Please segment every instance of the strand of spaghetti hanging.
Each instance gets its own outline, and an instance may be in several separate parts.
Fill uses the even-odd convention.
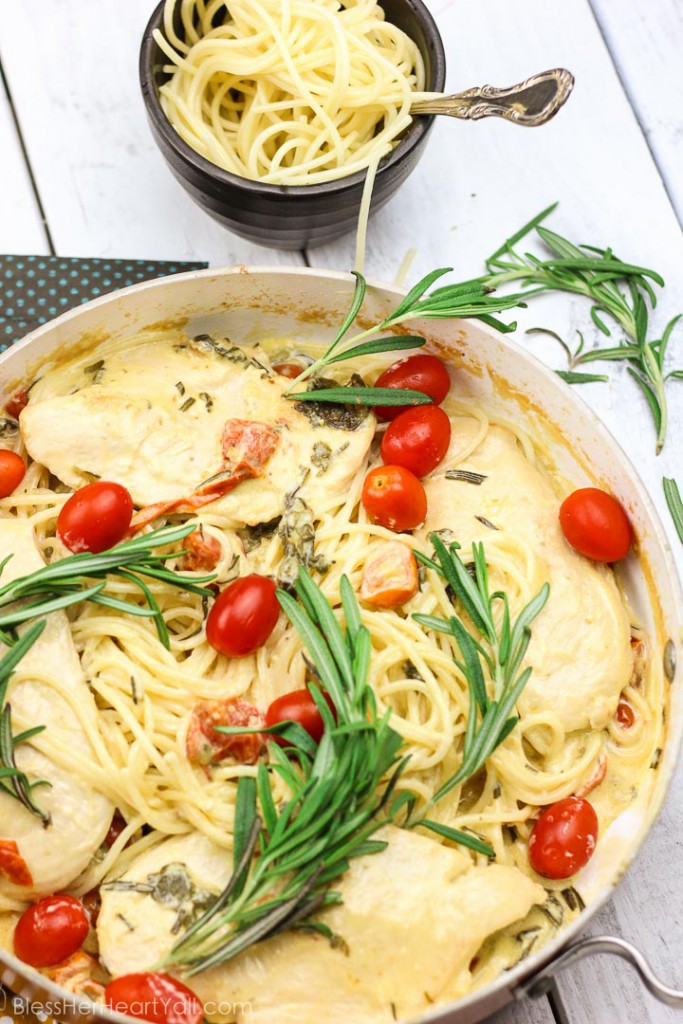
[[[45,725],[39,725],[14,735],[12,725],[12,710],[10,702],[6,699],[9,680],[17,665],[43,632],[45,620],[33,624],[15,644],[0,658],[0,790],[23,805],[29,812],[40,819],[45,828],[51,821],[49,813],[43,810],[34,798],[33,790],[42,786],[47,786],[51,784],[44,780],[31,780],[16,764],[16,749],[20,746],[45,730]]]
[[[328,925],[310,918],[318,911],[341,901],[341,894],[329,886],[347,871],[350,858],[378,853],[388,844],[372,836],[387,823],[413,828],[421,826],[487,857],[494,857],[493,849],[473,833],[447,826],[413,814],[418,798],[409,790],[395,791],[411,756],[400,753],[405,741],[390,725],[391,709],[380,715],[368,678],[372,644],[349,579],[343,575],[340,585],[341,610],[338,617],[306,569],[301,567],[295,587],[296,599],[284,591],[278,591],[278,600],[301,639],[317,675],[306,684],[323,720],[325,730],[318,745],[296,721],[282,722],[258,731],[287,741],[286,749],[270,742],[268,764],[260,763],[256,779],[242,776],[238,783],[234,833],[233,874],[224,890],[200,919],[185,932],[158,968],[178,967],[190,976],[229,960],[257,942],[305,921],[307,928],[333,938]],[[470,705],[463,763],[457,773],[437,791],[429,806],[460,782],[474,774],[517,723],[510,713],[532,670],[516,674],[530,638],[530,624],[547,600],[547,585],[503,637],[511,652],[497,651],[503,670],[500,699],[488,702],[481,670],[468,669]],[[279,776],[289,791],[289,798],[276,806],[271,789],[271,776]],[[471,636],[466,661],[471,664],[480,642],[461,625],[460,639]],[[234,736],[255,731],[249,727],[217,727],[217,731]],[[489,604],[503,595],[489,595],[484,589]],[[475,719],[485,704],[480,726]]]
[[[683,314],[676,315],[667,324],[660,338],[649,339],[649,313],[657,306],[657,295],[652,285],[664,288],[664,280],[656,271],[622,261],[611,248],[577,244],[541,225],[558,206],[556,202],[536,216],[509,238],[486,261],[487,273],[469,283],[499,289],[511,283],[526,289],[520,295],[528,302],[536,295],[552,292],[561,292],[584,296],[592,301],[590,312],[593,323],[603,335],[611,338],[612,330],[606,320],[612,320],[625,333],[617,344],[584,350],[583,340],[575,353],[553,332],[546,332],[562,343],[569,356],[569,370],[560,372],[567,382],[572,384],[607,380],[606,375],[578,373],[574,368],[598,361],[625,362],[629,373],[644,395],[656,428],[656,454],[660,453],[666,441],[668,422],[666,384],[667,380],[683,380],[683,368],[668,367],[667,352],[673,330]],[[517,245],[534,231],[537,238],[553,255],[544,259],[529,252],[519,253]]]
[[[160,553],[158,549],[177,544],[197,529],[196,525],[186,524],[181,526],[166,526],[133,538],[101,553],[82,552],[62,558],[0,586],[0,639],[9,644],[14,641],[10,633],[21,624],[83,601],[87,601],[125,613],[153,619],[160,641],[168,648],[170,644],[168,630],[158,603],[146,580],[163,583],[206,598],[213,594],[204,584],[211,583],[215,578],[214,574],[187,576],[168,568],[165,563],[187,553],[183,548]],[[145,602],[142,606],[104,592],[109,578],[118,578],[134,585],[140,590]],[[0,564],[0,580],[5,567],[13,556],[9,554]]]
[[[373,354],[413,349],[425,345],[425,339],[417,335],[400,334],[377,338],[371,336],[413,319],[431,319],[474,318],[505,333],[516,329],[516,323],[506,324],[496,318],[495,314],[524,305],[524,295],[497,295],[493,286],[477,282],[449,285],[430,292],[431,286],[444,275],[451,272],[452,268],[439,268],[426,275],[414,286],[389,315],[376,324],[344,340],[360,311],[366,294],[367,284],[361,272],[352,271],[356,281],[350,308],[335,337],[322,356],[306,367],[293,382],[286,397],[292,400],[394,406],[427,404],[432,400],[422,392],[408,389],[377,388],[361,386],[315,387],[315,379],[323,369],[347,360]],[[303,392],[295,389],[310,377],[314,378],[314,389]]]

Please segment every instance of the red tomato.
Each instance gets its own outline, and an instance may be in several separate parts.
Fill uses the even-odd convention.
[[[609,494],[597,488],[585,488],[574,491],[562,504],[559,515],[561,529],[569,543],[582,554],[596,561],[608,563],[618,561],[627,555],[632,542],[632,530],[628,517],[619,502]]]
[[[264,745],[264,738],[258,731],[247,734],[226,734],[216,731],[216,727],[261,727],[264,722],[263,716],[256,707],[238,698],[200,701],[193,708],[186,739],[186,753],[190,761],[204,766],[221,761],[227,755],[240,763],[254,764],[258,760],[260,752]]]
[[[253,574],[236,580],[224,589],[213,604],[206,621],[206,633],[209,644],[216,650],[230,657],[240,657],[251,653],[265,644],[275,627],[279,614],[279,606],[276,596],[276,585],[270,578]]]
[[[28,387],[22,387],[14,394],[6,404],[5,409],[7,415],[17,420],[21,413],[28,403],[28,399],[29,391]]]
[[[304,366],[294,363],[280,363],[273,366],[273,370],[280,375],[291,379],[295,379],[303,372]]]
[[[0,449],[0,498],[5,498],[12,494],[22,481],[26,472],[26,467],[24,462],[20,456],[13,451],[6,449]]]
[[[635,723],[635,713],[633,708],[629,703],[622,699],[618,704],[615,717],[619,725],[624,729],[631,729]]]
[[[409,547],[400,541],[385,541],[376,555],[364,563],[360,593],[361,600],[373,606],[384,608],[393,608],[400,607],[414,596],[418,589],[418,571],[416,559]]]
[[[448,451],[451,435],[451,426],[449,418],[442,409],[434,405],[407,408],[390,424],[384,435],[381,447],[381,455],[386,464],[399,465],[409,470],[418,477],[423,477],[434,469],[443,459]]]
[[[310,736],[318,744],[322,738],[324,730],[324,721],[308,689],[303,689],[288,693],[274,700],[266,711],[266,723],[268,727],[287,721],[296,721]],[[284,747],[291,746],[286,739],[275,735],[268,737]],[[322,693],[326,700],[336,718],[336,713],[332,699],[327,693]]]
[[[538,874],[551,879],[564,879],[574,874],[588,862],[596,847],[598,832],[598,821],[594,808],[587,800],[576,797],[568,797],[544,809],[534,826],[529,841],[529,858],[531,866]]]
[[[133,512],[133,504],[131,496],[127,489],[118,483],[98,481],[85,486],[71,495],[60,511],[57,522],[57,532],[62,541],[69,550],[75,553],[87,551],[98,553],[113,547],[125,537],[129,529]]]
[[[450,389],[450,378],[445,364],[438,358],[431,355],[419,354],[401,359],[386,369],[375,382],[375,387],[385,387],[420,391],[430,396],[437,405],[442,403]],[[375,412],[381,420],[393,420],[401,413],[402,407],[376,407]]]
[[[55,965],[70,956],[81,947],[89,931],[89,922],[87,914],[81,902],[73,896],[61,894],[42,898],[28,908],[20,917],[14,933],[14,952],[21,960],[37,968]]]
[[[200,1024],[204,1016],[204,1010],[198,998],[188,987],[168,975],[154,972],[144,972],[124,975],[113,980],[106,987],[104,995],[105,1004],[116,1012],[158,1024]]]
[[[216,538],[200,529],[185,538],[184,545],[187,550],[182,562],[182,569],[188,571],[197,571],[210,572],[215,568],[221,556],[222,551],[221,546]]]
[[[399,532],[413,529],[425,521],[427,510],[427,502],[425,490],[421,483],[413,473],[401,466],[389,465],[370,470],[365,480],[362,492],[362,503],[372,521],[386,528]]]

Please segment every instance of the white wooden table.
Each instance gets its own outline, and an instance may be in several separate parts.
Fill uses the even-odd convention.
[[[461,125],[441,118],[424,159],[403,190],[371,222],[365,271],[372,277],[393,281],[405,252],[415,248],[410,280],[436,266],[453,265],[459,278],[478,274],[484,257],[523,222],[557,198],[562,204],[553,224],[578,240],[612,245],[621,257],[659,270],[668,281],[657,322],[683,309],[683,1],[675,0],[427,0],[442,30],[449,58],[449,87],[456,89],[487,81],[506,85],[542,68],[564,65],[576,73],[577,85],[568,107],[547,127],[532,132],[497,121]],[[195,207],[166,169],[148,131],[137,83],[137,47],[154,0],[42,0],[38,5],[0,0],[0,55],[6,88],[0,88],[0,252],[132,258],[203,259],[216,266],[234,263],[303,264],[348,269],[353,263],[353,238],[311,252],[285,253],[261,249],[226,232]],[[614,932],[638,943],[665,980],[683,988],[683,771],[679,773],[661,817],[629,877],[589,930]],[[683,1018],[645,995],[625,964],[602,957],[560,979],[556,1002],[521,1003],[493,1018],[497,1024],[670,1024]],[[659,459],[654,459],[652,426],[644,401],[623,368],[615,368],[609,384],[584,385],[582,393],[632,456],[659,508],[683,570],[683,549],[675,536],[661,493],[661,476],[676,476],[683,485],[683,383],[671,382],[669,443]],[[559,299],[534,308],[523,325],[552,326],[567,338],[587,322],[586,307]],[[552,342],[535,340],[534,350],[556,368],[564,364]],[[683,327],[671,347],[683,355]]]

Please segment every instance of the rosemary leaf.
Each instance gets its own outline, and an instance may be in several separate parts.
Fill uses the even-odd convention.
[[[674,525],[680,540],[683,544],[683,502],[679,488],[675,479],[671,478],[663,478],[663,487],[666,500]]]
[[[595,382],[606,382],[610,379],[607,375],[584,373],[573,371],[556,370],[556,374],[562,378],[567,384],[577,384]]]
[[[331,388],[325,388],[287,395],[291,400],[359,405],[410,406],[432,404],[432,397],[422,392],[408,389],[378,388],[354,386],[343,386]]]

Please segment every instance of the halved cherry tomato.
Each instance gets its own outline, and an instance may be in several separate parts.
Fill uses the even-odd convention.
[[[9,400],[5,406],[5,411],[10,418],[18,419],[21,413],[28,403],[29,387],[21,387]]]
[[[435,405],[426,405],[406,409],[390,424],[384,435],[381,446],[381,455],[386,464],[399,465],[409,470],[420,478],[432,471],[443,459],[448,451],[451,435],[451,426],[449,418],[443,410]]]
[[[188,987],[168,975],[154,972],[143,972],[124,975],[113,980],[106,987],[104,997],[106,1005],[116,1012],[158,1024],[200,1024],[204,1016],[204,1010],[198,998]]]
[[[395,608],[402,605],[414,596],[418,588],[418,571],[416,559],[408,546],[398,541],[386,541],[377,553],[364,564],[360,593],[361,600],[368,604],[382,608]]]
[[[587,800],[576,797],[568,797],[544,809],[534,826],[529,841],[529,858],[532,869],[544,877],[555,879],[564,879],[574,874],[588,862],[596,847],[598,832],[598,821],[594,808]]]
[[[7,449],[0,449],[0,498],[5,498],[12,494],[22,481],[26,472],[26,467],[22,458],[14,451]]]
[[[81,902],[73,896],[61,894],[42,898],[27,909],[20,917],[14,933],[14,952],[20,959],[34,967],[52,966],[67,958],[81,947],[89,931],[89,918]]]
[[[280,610],[276,595],[276,586],[272,579],[255,574],[236,579],[224,589],[213,604],[206,621],[206,633],[209,644],[216,650],[230,657],[238,657],[248,655],[265,644],[276,625]]]
[[[295,379],[303,372],[304,366],[294,363],[280,363],[274,365],[273,368],[274,372],[290,379]]]
[[[216,727],[252,727],[257,730],[264,724],[264,719],[258,708],[238,698],[199,701],[193,708],[186,738],[186,754],[190,762],[204,766],[219,762],[228,755],[240,764],[256,764],[265,739],[258,731],[242,734],[227,734],[216,731]]]
[[[0,874],[16,885],[33,886],[33,879],[29,867],[19,850],[16,840],[0,839]]]
[[[375,382],[375,386],[421,391],[430,396],[435,404],[440,405],[450,390],[450,378],[445,364],[437,357],[425,354],[418,354],[399,360],[386,369]],[[383,420],[393,420],[401,413],[402,407],[380,407],[375,408],[376,415]]]
[[[182,562],[182,570],[193,571],[199,570],[206,572],[213,571],[220,559],[222,551],[221,546],[217,539],[200,528],[185,538],[184,545],[187,550]]]
[[[369,472],[364,482],[362,493],[362,503],[373,522],[386,528],[399,532],[413,529],[425,521],[427,510],[427,502],[425,490],[421,483],[413,473],[401,466],[389,465],[375,468]]]
[[[569,543],[582,554],[596,561],[605,563],[618,561],[627,555],[632,542],[632,528],[624,509],[614,497],[597,488],[583,488],[573,492],[561,505],[559,517],[562,531]]]
[[[86,551],[97,553],[107,550],[121,541],[127,534],[133,514],[133,504],[131,496],[126,488],[115,482],[98,481],[85,486],[71,495],[60,511],[57,522],[57,532],[62,541],[69,550],[76,553]]]
[[[311,737],[318,744],[322,738],[324,730],[324,721],[308,689],[303,689],[288,693],[274,700],[266,711],[266,726],[272,726],[287,721],[297,722]],[[270,734],[270,738],[283,747],[291,746],[285,738]],[[326,692],[322,694],[336,719],[336,712],[332,699]]]
[[[615,717],[618,723],[623,729],[631,729],[635,723],[635,713],[633,707],[626,701],[622,699],[618,704]]]

